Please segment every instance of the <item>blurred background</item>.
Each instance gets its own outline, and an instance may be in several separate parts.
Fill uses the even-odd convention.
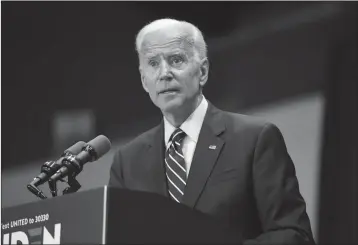
[[[156,125],[162,119],[159,110],[154,106],[141,86],[137,58],[134,47],[135,35],[144,25],[157,18],[171,17],[191,22],[201,28],[208,45],[210,68],[209,82],[204,90],[205,97],[220,109],[258,116],[275,123],[282,131],[289,152],[295,164],[301,192],[305,199],[315,238],[321,243],[333,243],[338,242],[357,243],[358,220],[357,145],[358,132],[357,37],[357,3],[350,2],[167,2],[1,2],[1,94],[2,100],[1,119],[1,194],[2,208],[38,200],[25,187],[39,173],[41,165],[47,160],[56,159],[66,149],[79,140],[87,141],[99,134],[104,134],[112,140],[112,150],[97,162],[86,165],[78,178],[82,186],[81,191],[106,185],[109,177],[109,170],[114,150],[142,132]],[[48,189],[45,185],[41,187],[48,196]]]

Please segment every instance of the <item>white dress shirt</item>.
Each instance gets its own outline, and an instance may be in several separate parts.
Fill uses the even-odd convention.
[[[182,149],[184,157],[187,176],[188,176],[190,169],[192,160],[195,150],[198,139],[204,119],[208,106],[208,102],[202,94],[203,97],[201,102],[191,115],[184,121],[180,127],[186,134],[183,143],[183,147]],[[168,122],[168,121],[164,116],[164,129],[165,133],[164,133],[166,149],[170,146],[168,141],[170,137],[176,128]]]

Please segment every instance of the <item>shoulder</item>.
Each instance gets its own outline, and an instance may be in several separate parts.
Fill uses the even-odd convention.
[[[242,139],[247,140],[251,139],[256,141],[264,141],[268,140],[271,141],[275,139],[283,142],[283,137],[282,133],[278,127],[274,123],[259,117],[242,114],[238,113],[234,113],[225,111],[221,111],[224,118],[227,130],[234,136],[239,135]]]
[[[226,129],[234,133],[257,134],[258,134],[263,130],[268,127],[276,127],[276,125],[263,118],[254,116],[237,113],[221,110],[218,109],[219,111],[220,116],[225,122]]]
[[[277,126],[273,123],[263,118],[255,116],[242,114],[243,113],[232,112],[220,109],[215,106],[209,102],[208,110],[204,122],[209,125],[216,131],[215,129],[224,127],[226,132],[225,137],[230,138],[235,138],[239,137],[243,140],[247,140],[256,138],[267,128],[271,129],[272,128],[278,130]]]
[[[214,125],[224,123],[226,131],[225,135],[226,139],[235,139],[246,142],[256,142],[262,135],[266,135],[282,137],[281,133],[277,126],[273,123],[263,118],[255,116],[247,115],[239,113],[231,112],[219,109],[213,106],[209,110],[211,121]]]

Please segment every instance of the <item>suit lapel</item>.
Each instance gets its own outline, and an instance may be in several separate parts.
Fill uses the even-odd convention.
[[[145,156],[143,160],[146,163],[148,172],[146,173],[149,175],[150,181],[148,184],[153,184],[153,191],[164,196],[168,196],[167,185],[165,173],[164,158],[164,126],[162,121],[161,124],[155,129],[151,140],[148,141],[147,152],[143,155]]]
[[[191,166],[185,190],[183,198],[182,203],[190,207],[194,207],[203,190],[208,179],[217,161],[218,157],[225,142],[219,136],[225,129],[225,125],[220,114],[220,111],[213,106],[209,103],[208,111],[205,117],[196,147]]]

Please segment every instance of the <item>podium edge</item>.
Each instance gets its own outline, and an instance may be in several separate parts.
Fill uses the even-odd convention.
[[[102,228],[102,244],[106,244],[107,226],[106,227],[107,221],[107,208],[108,194],[107,196],[108,188],[106,184],[103,189],[104,190],[103,197],[103,211]]]

